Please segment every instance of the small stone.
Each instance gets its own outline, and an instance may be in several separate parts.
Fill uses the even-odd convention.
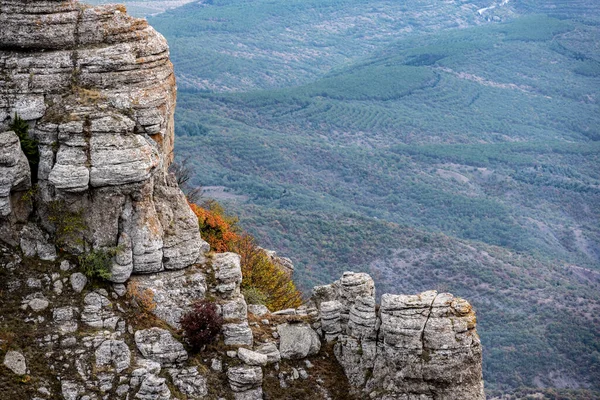
[[[236,358],[237,356],[237,352],[235,351],[227,351],[226,353],[228,357],[232,358]]]
[[[319,352],[321,345],[320,339],[315,331],[307,324],[301,323],[303,324],[283,324],[278,326],[278,332],[280,336],[280,353],[282,358],[287,359],[300,359],[304,358],[308,355],[313,355]]]
[[[222,363],[220,359],[212,359],[211,362],[211,369],[215,371],[220,372],[222,371]]]
[[[309,369],[313,367],[313,365],[310,360],[306,359],[305,361],[304,359],[304,362],[307,368],[309,368]]]
[[[87,277],[83,274],[79,272],[76,272],[70,276],[70,280],[71,286],[74,291],[78,293],[81,293],[87,283]]]
[[[51,394],[51,392],[45,387],[40,387],[39,389],[38,387],[38,392],[43,395],[46,396],[50,396]]]
[[[30,278],[28,278],[27,281],[27,286],[30,288],[40,288],[42,287],[42,283],[40,279]]]
[[[266,319],[262,319],[264,320],[261,320],[261,323],[265,325],[269,325],[270,323],[270,321]]]
[[[56,280],[53,284],[53,290],[55,294],[60,295],[62,294],[63,290],[63,284],[60,280]]]
[[[116,294],[121,297],[125,295],[127,290],[125,285],[123,284],[113,284],[113,289]]]
[[[300,376],[298,370],[296,368],[292,368],[292,379],[295,380],[299,379]]]
[[[238,348],[238,356],[245,364],[253,366],[263,366],[267,365],[268,360],[267,355],[252,351],[242,347]]]
[[[35,312],[39,312],[45,310],[49,305],[49,301],[44,298],[34,298],[30,300],[28,304],[31,309]]]
[[[61,342],[61,347],[63,348],[67,348],[75,346],[77,343],[77,341],[75,337],[65,337]]]
[[[244,392],[258,387],[262,384],[263,374],[260,367],[240,366],[236,367],[228,368],[227,375],[231,389],[235,392]]]
[[[121,384],[123,385],[119,385],[116,390],[116,394],[119,396],[123,396],[129,391],[130,387],[130,386],[126,384]]]
[[[118,374],[130,366],[131,357],[131,353],[126,343],[120,340],[106,340],[98,347],[95,353],[96,361],[96,367],[113,366]]]
[[[280,353],[275,343],[266,343],[258,347],[256,351],[267,356],[267,361],[269,364],[274,363],[278,363],[281,359]]]
[[[81,385],[71,381],[61,381],[61,390],[64,400],[77,400],[84,389]]]
[[[169,372],[173,383],[182,394],[189,398],[202,398],[208,394],[207,383],[205,378],[198,373],[197,367],[190,367],[179,370],[177,369],[170,369]]]
[[[286,309],[282,310],[272,313],[274,315],[296,315],[296,309],[295,309],[289,308],[291,309]]]
[[[68,260],[64,260],[60,263],[60,267],[61,271],[68,271],[74,267],[69,263],[69,261]]]
[[[301,379],[304,380],[308,379],[309,376],[306,370],[302,369],[299,369],[298,371]]]
[[[148,375],[143,381],[139,390],[135,397],[135,398],[143,400],[166,400],[171,398],[171,394],[169,389],[166,383],[166,379],[158,377],[154,375]]]
[[[14,351],[8,351],[5,356],[3,364],[14,373],[18,375],[25,375],[27,371],[27,367],[25,357],[20,352]]]

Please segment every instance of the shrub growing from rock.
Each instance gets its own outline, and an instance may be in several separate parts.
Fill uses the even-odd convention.
[[[20,145],[23,152],[27,157],[30,167],[32,182],[33,183],[37,182],[37,170],[40,158],[37,141],[28,135],[29,125],[15,113],[14,118],[8,128],[16,133],[20,141]]]
[[[223,323],[222,317],[218,314],[216,305],[208,300],[200,300],[193,304],[191,311],[187,313],[181,318],[180,323],[187,341],[193,351],[197,351],[201,349],[206,345],[210,344],[217,336],[221,330]]]
[[[119,250],[118,248],[110,248],[108,249],[96,249],[79,256],[78,259],[83,274],[90,279],[109,279],[111,276],[112,260]]]

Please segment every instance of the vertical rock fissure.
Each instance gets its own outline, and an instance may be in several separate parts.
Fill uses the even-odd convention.
[[[421,338],[421,344],[422,348],[421,359],[423,363],[428,362],[430,359],[429,351],[425,349],[425,331],[433,310],[433,306],[438,295],[437,293],[433,299],[430,305],[428,314],[424,325],[422,330],[420,340]],[[435,399],[435,392],[428,383],[429,390],[433,398]],[[427,382],[426,376],[422,376],[421,378],[423,382]]]
[[[433,306],[434,303],[438,295],[436,294],[433,299],[431,303],[429,308],[429,312],[426,318],[425,325],[424,323],[423,329],[421,333],[421,341],[422,349],[424,352],[425,348],[425,344],[424,339],[425,331],[427,324],[428,323],[432,312]]]

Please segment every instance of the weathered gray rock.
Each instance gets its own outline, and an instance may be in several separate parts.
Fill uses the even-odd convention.
[[[317,334],[308,324],[302,323],[296,324],[282,324],[277,327],[277,331],[280,337],[280,349],[281,358],[286,359],[299,359],[304,358],[309,355],[313,355],[319,352],[321,345],[320,339]]]
[[[485,399],[481,371],[481,348],[475,328],[475,316],[469,304],[446,293],[439,294],[434,291],[425,292],[418,295],[382,295],[380,309],[377,313],[372,280],[365,274],[345,273],[340,281],[313,289],[312,302],[319,308],[320,326],[325,335],[337,334],[337,341],[334,348],[336,357],[342,366],[349,382],[366,396],[385,399],[438,398],[446,400],[471,399]],[[336,326],[338,314],[341,330]],[[386,393],[382,398],[376,393]]]
[[[116,255],[114,261],[111,271],[111,276],[109,280],[116,283],[123,283],[127,281],[133,272],[133,251],[131,239],[127,233],[121,232],[117,243],[120,250]]]
[[[263,398],[263,392],[261,387],[253,389],[242,392],[234,392],[234,399],[237,400],[262,400]]]
[[[239,323],[230,323],[224,324],[222,328],[224,337],[224,341],[225,345],[232,346],[251,346],[253,343],[253,335],[252,331],[249,326],[247,320]]]
[[[246,364],[252,366],[266,366],[268,361],[267,355],[244,348],[240,347],[237,355],[240,360]]]
[[[357,298],[353,305],[350,307],[350,311],[347,331],[350,336],[358,339],[369,338],[375,341],[377,333],[377,324],[376,305],[374,297],[370,296]]]
[[[252,304],[248,304],[247,306],[248,312],[258,316],[262,316],[270,313],[270,310],[264,305]]]
[[[87,278],[84,274],[77,272],[70,275],[70,283],[73,290],[78,293],[81,293],[85,287],[87,283]]]
[[[23,309],[29,308],[35,312],[40,312],[44,310],[48,307],[50,303],[46,297],[40,292],[38,292],[27,296],[23,301]]]
[[[64,400],[79,400],[80,396],[84,391],[84,387],[76,382],[68,380],[61,381],[61,393]]]
[[[112,309],[112,304],[108,298],[98,292],[94,292],[87,294],[84,298],[84,307],[81,316],[81,321],[90,326],[96,328],[105,328],[113,330],[115,329],[119,319],[114,313]]]
[[[235,392],[245,392],[257,388],[261,386],[263,375],[261,367],[242,366],[238,366],[227,369],[227,375],[231,389]]]
[[[222,362],[220,359],[216,359],[216,358],[211,360],[211,368],[213,371],[220,372],[222,371]]]
[[[166,330],[154,327],[149,329],[136,331],[134,336],[136,345],[144,357],[157,362],[164,366],[169,366],[177,364],[187,360],[188,355],[182,344],[173,338],[171,334]]]
[[[208,393],[206,378],[200,375],[196,367],[190,367],[179,370],[177,369],[170,369],[169,373],[174,384],[180,392],[189,398],[201,398],[207,395]]]
[[[342,330],[340,322],[340,317],[343,307],[339,301],[334,300],[332,301],[326,301],[321,303],[320,312],[321,329],[327,341],[331,341],[337,339]]]
[[[126,343],[121,340],[106,340],[95,350],[96,367],[101,367],[110,366],[114,367],[115,371],[119,373],[128,368],[129,368],[131,360],[131,353]]]
[[[256,348],[256,352],[263,354],[267,356],[267,363],[270,364],[279,362],[281,360],[281,356],[279,350],[276,345],[277,344],[271,343],[266,343]]]
[[[61,334],[73,333],[73,332],[77,331],[78,325],[76,321],[78,311],[75,307],[69,306],[57,308],[53,309],[53,320],[57,327],[58,332]]]
[[[278,256],[278,255],[274,250],[263,249],[271,261],[277,265],[285,271],[290,277],[293,275],[295,268],[291,259],[290,258]]]
[[[174,328],[180,328],[180,320],[183,315],[190,310],[192,304],[196,301],[204,298],[207,289],[206,284],[206,279],[203,273],[199,271],[188,270],[186,271],[170,271],[144,276],[139,276],[132,278],[128,285],[136,285],[138,290],[142,292],[147,291],[152,294],[154,303],[156,306],[152,311],[155,315],[165,321]]]
[[[217,280],[217,290],[223,298],[231,298],[240,294],[240,290],[239,286],[242,280],[242,274],[240,264],[240,255],[233,253],[218,253],[213,256],[212,264],[215,271],[215,277]]]
[[[20,234],[20,245],[25,256],[32,257],[38,256],[40,259],[54,261],[57,256],[55,247],[49,241],[49,236],[38,227],[32,224],[27,224],[22,230]]]
[[[17,113],[31,125],[31,133],[39,142],[40,160],[38,170],[39,195],[35,197],[37,214],[41,221],[48,221],[48,205],[55,201],[65,201],[71,213],[81,210],[87,228],[75,238],[69,238],[63,249],[74,252],[83,250],[77,242],[83,238],[95,248],[107,248],[130,241],[126,247],[131,263],[116,259],[113,275],[114,282],[124,282],[130,273],[145,273],[184,268],[204,259],[208,246],[200,237],[197,220],[168,169],[173,157],[174,133],[175,81],[166,40],[143,20],[128,17],[118,5],[91,7],[71,1],[30,1],[25,8],[18,2],[7,0],[0,3],[0,62],[2,66],[0,105],[0,217],[11,217],[0,221],[1,237],[15,241],[19,234],[3,235],[17,226],[15,222],[25,222],[31,209],[16,213],[18,194],[31,186],[28,161],[21,151],[15,135],[7,132],[9,117]],[[51,223],[43,222],[46,229],[52,231]]]
[[[245,320],[247,319],[247,305],[242,295],[229,301],[224,302],[221,306],[223,319],[226,321]]]
[[[166,383],[166,379],[157,376],[150,373],[142,382],[139,390],[135,396],[136,399],[145,400],[167,400],[171,398],[171,393]]]
[[[3,363],[5,367],[6,367],[14,373],[18,375],[25,375],[27,372],[27,367],[25,357],[20,352],[16,351],[8,351],[5,356]]]
[[[11,193],[27,191],[31,186],[31,176],[30,169],[27,158],[20,148],[20,143],[17,135],[13,132],[3,132],[0,128],[0,217],[7,217],[12,213],[13,209],[11,197]]]

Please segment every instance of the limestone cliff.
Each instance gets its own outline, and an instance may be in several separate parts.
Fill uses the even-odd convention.
[[[3,399],[184,399],[302,399],[484,399],[480,348],[474,312],[467,302],[445,293],[427,292],[412,296],[383,294],[380,306],[376,305],[374,282],[368,275],[349,272],[333,284],[315,288],[311,299],[300,308],[271,312],[263,306],[248,305],[239,288],[242,280],[239,254],[208,252],[208,246],[200,237],[197,221],[168,167],[173,157],[173,117],[176,89],[166,41],[144,21],[127,16],[122,6],[89,7],[73,1],[26,1],[0,0],[0,303],[0,387]],[[180,335],[179,320],[195,300],[208,298],[215,302],[224,321],[220,340],[197,354],[190,354]],[[115,249],[110,282],[91,282],[77,269],[77,255],[96,249]],[[26,121],[39,150],[39,162],[32,163],[21,149],[19,136],[10,130],[17,115]],[[268,252],[292,275],[292,261]]]
[[[67,237],[63,246],[74,253],[88,248],[103,248],[120,246],[124,251],[115,264],[113,281],[124,282],[131,273],[145,273],[184,268],[196,262],[207,248],[200,238],[196,219],[189,209],[184,196],[166,170],[173,158],[173,117],[176,95],[174,75],[166,40],[143,20],[128,17],[123,6],[90,7],[73,1],[0,1],[0,132],[6,131],[15,113],[30,124],[30,134],[38,141],[40,156],[34,205],[37,221],[51,233],[57,228],[47,221],[53,205],[55,212],[83,213],[85,225],[80,237]],[[3,132],[4,159],[0,164],[0,215],[3,219],[0,231],[7,242],[16,244],[19,240],[20,227],[31,219],[30,211],[20,205],[24,191],[32,186],[24,177],[28,171],[14,172],[16,164],[23,163],[23,156],[11,151],[14,136]]]

